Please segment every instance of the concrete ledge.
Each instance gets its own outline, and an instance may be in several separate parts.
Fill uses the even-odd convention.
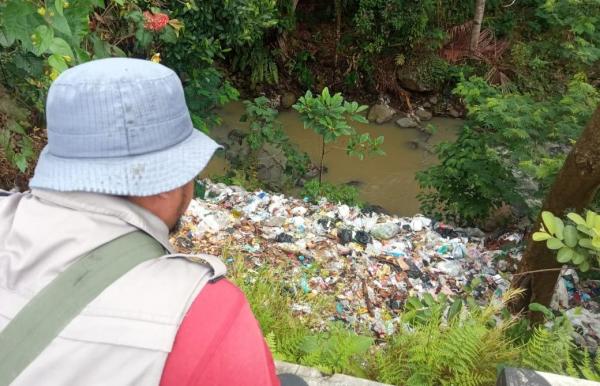
[[[289,374],[294,375],[302,379],[307,386],[392,386],[381,383],[359,378],[349,376],[341,374],[335,374],[330,376],[321,374],[319,370],[312,368],[285,362],[277,361],[275,362],[277,373],[280,377],[284,374]],[[295,382],[290,382],[290,386],[301,385],[303,383]],[[282,383],[282,386],[286,386],[286,383]]]

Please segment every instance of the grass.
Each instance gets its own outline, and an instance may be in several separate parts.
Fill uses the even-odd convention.
[[[399,331],[383,340],[348,329],[342,322],[321,319],[335,304],[335,300],[330,296],[303,291],[300,284],[284,280],[284,273],[298,267],[291,262],[257,266],[241,254],[225,249],[224,254],[228,259],[230,279],[245,293],[275,359],[316,367],[325,373],[343,373],[398,385],[494,385],[498,370],[506,366],[519,366],[592,379],[600,376],[600,360],[574,348],[570,337],[571,327],[565,317],[557,321],[552,328],[530,326],[527,320],[507,313],[505,303],[519,293],[509,292],[501,299],[494,299],[484,305],[476,304],[473,299],[449,299],[442,296],[437,298],[427,295],[421,299],[413,298],[408,301],[402,314]],[[297,312],[298,307],[303,307],[309,312]]]

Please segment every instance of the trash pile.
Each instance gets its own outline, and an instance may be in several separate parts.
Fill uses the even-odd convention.
[[[266,192],[248,192],[240,187],[216,184],[204,179],[205,200],[193,200],[182,220],[182,227],[172,238],[173,244],[183,251],[194,251],[222,256],[229,263],[234,260],[230,256],[241,254],[256,267],[287,265],[282,278],[294,290],[315,296],[328,295],[336,300],[330,315],[323,315],[323,320],[342,320],[356,328],[369,328],[381,337],[393,333],[399,321],[398,316],[407,297],[427,293],[453,295],[468,293],[482,302],[507,290],[520,258],[521,235],[508,233],[494,240],[494,249],[485,248],[485,233],[475,228],[454,228],[419,215],[407,218],[362,211],[358,208],[330,203],[323,199],[317,205],[304,200]],[[574,282],[570,272],[571,281],[565,284],[561,309],[571,308],[573,304],[582,305],[597,316],[600,282],[586,282],[585,287]],[[299,314],[312,312],[309,304],[294,304],[293,309]]]

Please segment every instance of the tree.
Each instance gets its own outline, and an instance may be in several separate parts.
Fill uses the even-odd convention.
[[[342,137],[348,137],[348,143],[346,150],[348,155],[357,157],[362,160],[366,154],[375,154],[382,155],[386,154],[380,149],[384,139],[381,135],[373,140],[368,133],[359,134],[347,121],[351,120],[356,122],[367,123],[367,119],[359,113],[367,109],[367,106],[352,102],[345,101],[340,92],[330,96],[329,90],[326,86],[320,95],[314,96],[309,89],[304,96],[300,97],[297,103],[292,106],[300,115],[305,128],[310,128],[321,136],[321,153],[319,171],[319,186],[322,182],[322,177],[327,144],[335,142]]]
[[[484,14],[485,6],[485,0],[476,0],[475,13],[473,21],[473,25],[471,34],[470,47],[470,52],[475,52],[477,49],[480,36],[481,28],[482,23]]]
[[[564,164],[543,203],[542,211],[547,211],[561,217],[568,210],[580,212],[592,202],[600,185],[600,132],[600,106],[598,106],[577,142],[567,157]],[[513,280],[512,287],[524,289],[524,295],[512,303],[511,308],[515,311],[525,310],[530,303],[538,303],[549,306],[558,277],[561,264],[551,256],[545,244],[530,240],[520,264],[519,271]],[[536,224],[541,224],[542,220],[540,216]]]

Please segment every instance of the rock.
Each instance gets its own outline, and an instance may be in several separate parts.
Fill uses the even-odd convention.
[[[414,128],[418,127],[418,123],[413,119],[408,117],[404,117],[397,120],[396,119],[396,124],[402,128]]]
[[[379,240],[387,240],[392,238],[397,235],[400,231],[400,226],[393,222],[388,222],[386,223],[380,223],[375,225],[371,231],[371,235],[375,238]]]
[[[400,86],[410,91],[423,92],[428,92],[433,91],[433,86],[427,83],[421,79],[420,80],[416,71],[400,71],[397,76]]]
[[[427,109],[431,108],[432,105],[428,102],[424,102],[423,104],[423,108]]]
[[[288,234],[284,233],[279,233],[281,234],[278,234],[275,240],[276,242],[281,243],[293,243],[294,240],[292,236]]]
[[[381,124],[390,121],[396,113],[396,110],[389,106],[384,104],[374,104],[370,109],[367,116],[368,120],[372,122],[376,122],[377,124]]]
[[[426,121],[431,120],[433,116],[431,112],[423,109],[419,109],[416,111],[416,115],[423,121]]]
[[[461,116],[460,112],[457,111],[454,107],[450,107],[448,111],[448,113],[451,117],[456,118],[460,118]]]
[[[288,109],[292,107],[292,105],[296,103],[297,99],[296,95],[294,93],[287,91],[282,95],[281,100],[281,107],[285,109]]]
[[[428,100],[432,105],[436,105],[438,102],[438,97],[435,95],[433,95],[429,97]]]
[[[367,232],[360,230],[361,231],[357,231],[354,237],[354,240],[359,243],[365,245],[366,245],[372,241],[372,237]]]
[[[349,243],[352,239],[352,231],[349,229],[343,228],[338,230],[337,234],[339,243],[343,245],[345,245]]]
[[[269,186],[274,187],[278,190],[282,188],[285,181],[285,170],[287,162],[287,158],[283,150],[272,145],[273,144],[265,143],[257,153],[257,159],[258,163],[257,174],[257,178]]]

